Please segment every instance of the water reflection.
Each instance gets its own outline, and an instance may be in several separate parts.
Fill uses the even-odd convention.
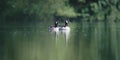
[[[63,38],[59,37],[61,36],[65,37],[63,39],[65,39],[66,46],[67,46],[70,35],[70,27],[65,27],[65,29],[60,29],[57,31],[50,31],[55,39],[56,41],[56,45],[59,39],[60,40]]]
[[[5,29],[8,31],[2,30],[4,31],[0,31],[0,60],[120,60],[120,56],[119,58],[120,52],[120,40],[120,30],[119,23],[114,24],[98,23],[82,23],[75,26],[73,28],[72,26],[70,31],[66,31],[64,30],[57,32],[49,32],[47,28],[47,27],[38,28],[29,30],[29,29],[26,28],[25,30],[21,28],[20,30],[9,30]],[[110,25],[113,25],[111,26],[113,27],[109,26]],[[43,26],[45,25],[40,25]]]
[[[68,43],[70,35],[70,29],[66,30],[62,30],[61,32],[65,37],[66,47],[68,44]]]

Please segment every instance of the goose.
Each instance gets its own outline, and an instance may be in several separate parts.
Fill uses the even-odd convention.
[[[54,32],[58,32],[59,30],[58,21],[55,21],[54,26],[50,26],[49,29],[49,31]]]
[[[68,24],[69,23],[67,19],[65,22],[65,25],[60,27],[59,30],[62,31],[70,31],[70,28]]]

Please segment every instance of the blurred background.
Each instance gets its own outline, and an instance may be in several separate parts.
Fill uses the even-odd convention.
[[[120,60],[120,32],[120,0],[0,0],[0,60]],[[66,19],[70,21],[69,25],[71,29],[69,38],[66,47],[65,36],[66,35],[61,34],[56,38],[54,33],[52,33],[48,31],[48,27],[53,24],[55,20],[58,20],[62,25]],[[57,44],[56,42],[57,39]]]

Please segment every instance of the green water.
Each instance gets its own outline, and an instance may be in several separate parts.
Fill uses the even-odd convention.
[[[111,23],[97,22],[91,23],[86,22],[82,23],[71,23],[71,26],[70,24],[71,29],[67,43],[66,40],[65,34],[61,33],[57,36],[55,34],[48,31],[48,25],[42,24],[39,26],[33,28],[33,26],[27,27],[20,27],[20,26],[15,29],[11,30],[14,27],[2,27],[0,33],[0,60],[120,60],[120,43],[120,24],[118,23]]]

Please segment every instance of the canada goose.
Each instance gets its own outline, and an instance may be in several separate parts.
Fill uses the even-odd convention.
[[[56,32],[60,31],[59,30],[58,21],[55,21],[54,26],[50,26],[49,29],[49,31]]]
[[[70,31],[69,23],[67,19],[65,22],[65,25],[60,27],[60,30]]]

